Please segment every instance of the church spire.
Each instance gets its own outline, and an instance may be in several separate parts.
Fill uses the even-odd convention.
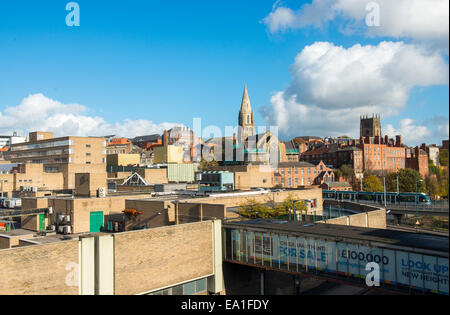
[[[242,99],[241,108],[239,115],[239,123],[238,142],[242,143],[249,137],[255,135],[255,128],[254,115],[253,111],[251,107],[250,101],[247,88],[247,85],[245,85],[244,91]]]
[[[247,84],[245,84],[244,92],[243,94],[241,106],[241,112],[246,112],[251,111],[251,106],[249,97],[247,88]]]

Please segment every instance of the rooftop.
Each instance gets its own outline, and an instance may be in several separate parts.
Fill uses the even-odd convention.
[[[229,221],[223,224],[225,227],[248,228],[287,232],[311,235],[318,235],[338,241],[349,239],[355,240],[361,242],[369,242],[375,246],[375,243],[381,243],[392,246],[405,247],[412,249],[422,249],[442,252],[443,257],[448,257],[449,253],[449,238],[447,237],[421,233],[414,233],[392,230],[374,229],[335,225],[321,223],[317,224],[303,224],[295,222],[279,221],[256,219],[258,220],[236,221]]]

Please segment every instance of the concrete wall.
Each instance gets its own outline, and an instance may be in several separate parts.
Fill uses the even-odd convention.
[[[321,222],[329,224],[342,225],[360,227],[371,228],[386,229],[387,227],[386,216],[386,212],[383,208],[383,210],[379,210],[365,213],[357,214],[329,220],[321,221]]]
[[[215,204],[193,203],[179,203],[176,213],[177,224],[181,224],[200,221],[216,219],[222,219],[227,217],[226,207],[222,204]]]
[[[153,228],[167,226],[175,223],[174,207],[172,203],[163,201],[145,200],[126,200],[126,209],[132,209],[137,210],[143,212],[143,214],[137,216],[125,215],[125,227],[126,231],[130,231],[137,227],[141,227],[145,226],[148,228]]]
[[[78,294],[78,285],[72,286],[67,285],[66,281],[70,275],[71,270],[67,270],[66,267],[78,262],[78,241],[67,241],[60,243],[36,246],[23,247],[10,250],[0,250],[0,291],[0,295],[73,295]]]
[[[141,158],[140,154],[109,154],[111,155],[107,155],[107,165],[118,166],[140,165],[140,159]]]
[[[187,224],[133,232],[128,232],[114,235],[115,250],[114,248],[115,295],[138,294],[161,288],[172,286],[194,279],[210,276],[214,273],[213,260],[213,221],[199,223]]]
[[[161,184],[165,184],[169,182],[168,179],[167,169],[140,169],[136,172],[144,178],[149,185]]]
[[[26,239],[33,238],[33,233],[32,235],[31,230],[29,235],[6,235],[0,234],[0,250],[3,249],[8,249],[12,248],[20,246],[19,245],[20,239]]]

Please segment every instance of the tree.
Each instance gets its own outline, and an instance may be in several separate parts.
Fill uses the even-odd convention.
[[[200,169],[203,171],[207,171],[209,170],[213,167],[217,167],[219,165],[217,161],[215,160],[213,160],[209,162],[202,158],[202,160],[200,162]]]
[[[342,171],[342,176],[348,179],[354,177],[355,175],[354,169],[349,165],[342,165],[340,169],[341,173]]]
[[[341,170],[339,169],[335,169],[337,170],[334,170],[335,179],[338,180],[339,180],[339,178],[343,176],[343,174]]]
[[[266,205],[259,202],[254,199],[248,199],[240,205],[238,212],[241,216],[249,218],[254,218],[273,219],[291,215],[292,213],[295,198],[290,194],[284,201],[281,205],[277,206],[272,199],[268,199]],[[307,212],[307,207],[303,201],[295,201],[295,207],[296,211]]]
[[[449,166],[449,154],[448,149],[441,149],[440,151],[439,158],[441,167],[442,166]]]
[[[417,192],[427,192],[425,184],[422,180],[420,173],[413,169],[405,168],[406,169],[401,169],[397,172],[388,174],[387,179],[387,189],[391,191],[397,191],[397,176],[398,178],[399,188],[399,192],[407,193],[416,192],[416,182],[417,184]]]
[[[363,183],[364,191],[369,192],[381,192],[384,190],[383,185],[381,181],[377,176],[373,175],[368,175],[370,176],[365,177],[363,181]]]
[[[441,190],[441,188],[438,181],[437,176],[427,176],[425,180],[425,183],[427,191],[429,196],[435,199],[437,199],[438,196],[440,196]]]

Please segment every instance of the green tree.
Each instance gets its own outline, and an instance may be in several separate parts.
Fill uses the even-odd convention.
[[[369,192],[381,192],[384,190],[383,185],[381,181],[377,176],[373,175],[368,175],[370,176],[365,177],[363,183],[364,191]]]
[[[334,169],[335,179],[338,180],[339,180],[339,178],[343,176],[343,174],[341,170],[340,169],[336,169],[335,171]]]
[[[341,173],[342,171],[342,176],[348,179],[354,177],[355,175],[354,169],[349,165],[342,165],[340,169]]]
[[[436,197],[440,196],[441,190],[437,176],[427,176],[425,180],[425,183],[428,195],[433,198],[438,198]]]
[[[412,169],[407,168],[401,169],[395,173],[395,182],[398,175],[399,184],[399,188],[400,192],[416,192],[416,182],[417,184],[417,191],[426,193],[426,187],[424,182],[419,172]]]
[[[203,171],[207,171],[214,167],[217,167],[219,165],[217,161],[213,159],[213,160],[209,162],[202,158],[202,160],[200,162],[200,169]]]
[[[441,167],[442,166],[449,166],[449,154],[448,149],[441,149],[440,151],[439,158]]]

